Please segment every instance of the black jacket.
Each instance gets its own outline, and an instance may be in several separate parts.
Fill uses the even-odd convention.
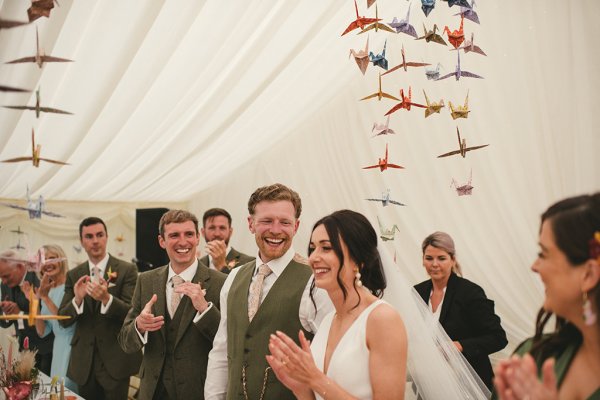
[[[494,311],[494,302],[486,297],[484,290],[476,284],[455,274],[451,273],[449,278],[440,313],[439,322],[452,340],[460,342],[463,348],[463,354],[468,361],[481,378],[488,388],[492,388],[493,370],[488,355],[504,348],[508,344],[506,334],[501,325],[501,321]],[[428,280],[414,286],[417,291],[426,303],[428,303],[432,287],[432,281]]]

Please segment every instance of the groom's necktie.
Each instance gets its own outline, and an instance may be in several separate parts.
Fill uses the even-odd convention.
[[[174,275],[171,279],[172,285],[171,300],[170,298],[171,304],[171,319],[174,316],[181,300],[181,294],[175,292],[175,288],[185,281],[185,280],[178,275]]]
[[[249,292],[248,311],[248,317],[251,322],[256,313],[259,307],[262,293],[264,279],[273,272],[272,271],[267,264],[263,264],[259,267],[257,275],[255,279],[250,286]]]

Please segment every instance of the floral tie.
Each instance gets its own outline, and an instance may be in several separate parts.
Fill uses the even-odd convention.
[[[184,282],[184,279],[182,278],[178,275],[174,275],[171,279],[172,287],[173,289],[171,295],[171,316],[172,318],[175,314],[181,299],[181,295],[180,294],[175,292],[175,288],[179,286],[180,284]]]
[[[263,264],[258,268],[258,273],[255,279],[250,286],[249,292],[248,311],[248,315],[250,322],[252,320],[258,310],[262,293],[263,284],[265,277],[272,273],[272,271],[267,264]]]

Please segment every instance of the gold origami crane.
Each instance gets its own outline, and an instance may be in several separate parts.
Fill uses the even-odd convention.
[[[22,319],[27,320],[29,326],[34,326],[36,320],[63,320],[71,318],[70,316],[54,315],[42,315],[38,314],[39,300],[34,292],[33,286],[30,286],[29,295],[29,314],[18,314],[0,315],[0,320],[17,320]]]

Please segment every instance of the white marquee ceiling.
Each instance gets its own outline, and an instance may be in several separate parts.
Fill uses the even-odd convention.
[[[37,26],[42,47],[52,55],[74,59],[73,63],[50,64],[39,70],[34,64],[0,65],[0,84],[35,89],[40,86],[43,104],[73,112],[74,116],[42,115],[0,108],[0,160],[30,153],[30,134],[33,127],[45,157],[69,161],[70,166],[0,164],[0,199],[21,199],[28,184],[34,195],[43,194],[57,210],[71,216],[69,223],[43,219],[38,225],[49,233],[62,223],[76,241],[77,217],[93,208],[88,202],[182,202],[198,213],[212,206],[224,206],[234,214],[235,244],[250,253],[254,244],[244,225],[245,201],[256,186],[281,181],[299,190],[305,208],[296,248],[303,252],[312,222],[331,210],[347,207],[364,212],[375,225],[378,218],[400,226],[399,240],[388,244],[415,283],[425,277],[420,264],[420,240],[436,229],[446,230],[454,235],[467,276],[481,284],[495,301],[513,343],[528,334],[543,293],[539,280],[527,271],[535,252],[538,216],[551,202],[568,195],[600,190],[600,128],[596,97],[600,90],[600,50],[598,46],[600,6],[598,0],[566,1],[480,0],[477,5],[481,26],[465,20],[467,36],[472,32],[489,57],[461,53],[461,67],[484,76],[485,80],[467,79],[429,82],[420,68],[383,77],[384,89],[397,96],[398,90],[412,85],[414,101],[423,102],[423,88],[431,99],[462,103],[468,90],[471,112],[468,119],[452,121],[447,108],[425,120],[422,109],[396,111],[389,124],[397,134],[371,139],[372,123],[385,121],[383,115],[395,102],[357,101],[376,90],[378,70],[370,65],[364,78],[348,55],[349,48],[363,49],[367,35],[340,35],[354,17],[354,6],[351,0],[287,1],[116,1],[60,1],[49,19],[43,18],[31,25],[0,31],[0,62],[33,54]],[[398,64],[402,44],[413,61],[442,62],[442,74],[453,71],[456,54],[444,47],[385,32],[368,33],[370,50],[379,53],[386,39],[390,66]],[[380,16],[387,22],[394,16],[402,18],[412,3],[411,21],[421,34],[423,22],[456,28],[459,20],[442,0],[426,19],[417,1],[378,0]],[[490,143],[489,147],[458,157],[439,159],[435,156],[456,148],[456,126],[470,145]],[[6,19],[26,20],[27,0],[0,0],[0,17]],[[382,157],[387,142],[391,161],[406,166],[406,170],[381,172],[361,169]],[[387,189],[408,207],[387,207],[363,201]],[[472,197],[457,197],[450,184],[452,178],[465,183],[473,170]],[[0,93],[1,105],[33,103],[36,95]],[[3,226],[14,222],[14,211],[3,207],[0,216]],[[359,0],[360,15],[374,16],[375,10]],[[132,217],[122,225],[132,227]]]

